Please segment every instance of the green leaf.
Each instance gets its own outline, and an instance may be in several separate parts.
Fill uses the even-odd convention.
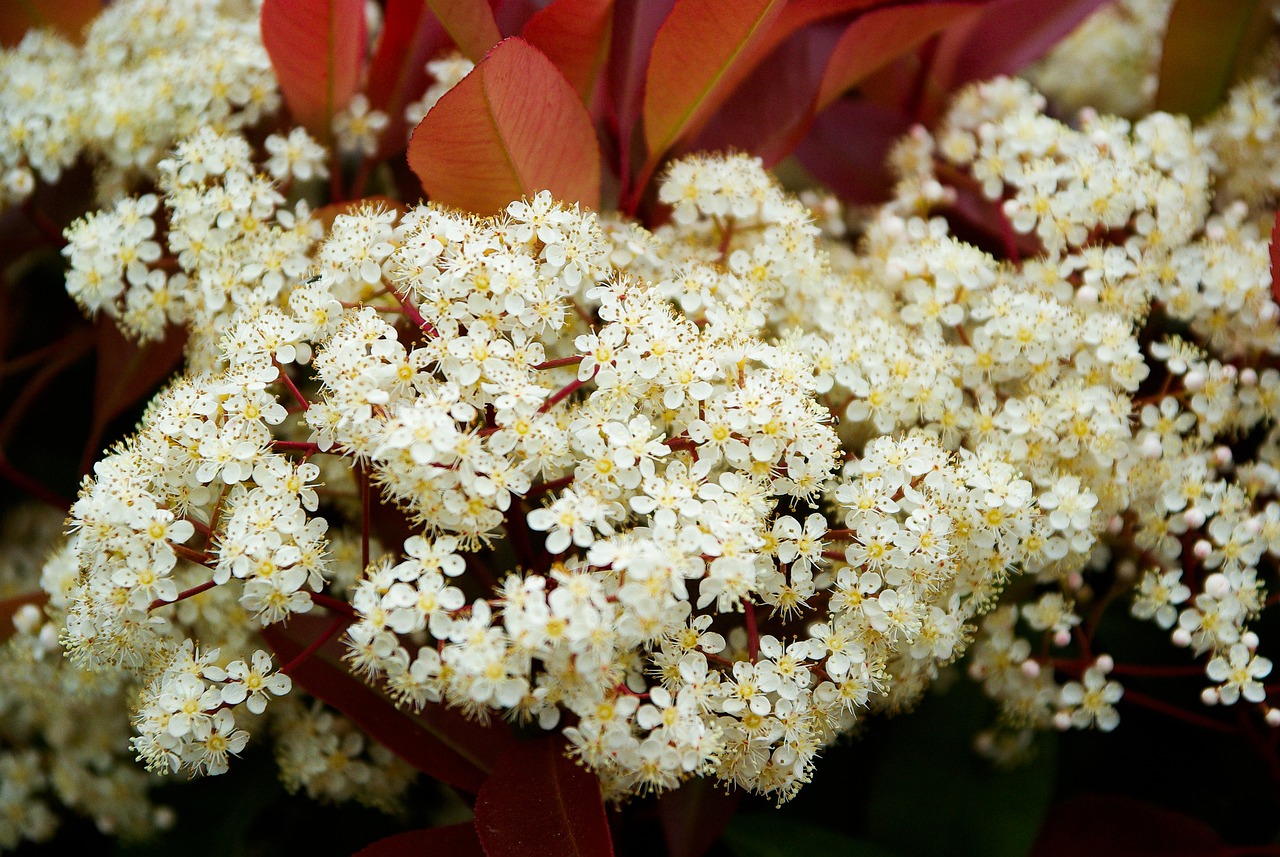
[[[731,822],[723,838],[737,857],[795,857],[801,855],[828,857],[901,857],[896,853],[864,839],[850,837],[832,830],[801,822],[779,812],[753,815],[740,815]]]
[[[1034,755],[1027,764],[1007,771],[995,769],[971,750],[974,734],[990,723],[991,709],[976,686],[962,680],[947,692],[926,698],[916,711],[886,723],[874,725],[868,740],[877,742],[878,763],[867,774],[873,785],[867,808],[869,835],[878,842],[888,843],[908,857],[950,857],[959,853],[988,857],[1023,857],[1033,845],[1052,797],[1056,767],[1056,734],[1038,735]]]
[[[1177,0],[1172,11],[1164,40],[1156,103],[1157,110],[1187,114],[1194,120],[1206,115],[1222,103],[1230,86],[1248,63],[1256,58],[1270,31],[1270,5],[1253,0]]]

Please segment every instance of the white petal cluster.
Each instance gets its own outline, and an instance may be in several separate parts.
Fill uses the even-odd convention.
[[[122,0],[105,7],[86,29],[84,45],[78,47],[47,31],[31,30],[18,46],[0,53],[0,209],[22,201],[34,190],[36,178],[52,184],[82,155],[95,164],[99,199],[113,201],[144,176],[154,176],[157,163],[177,140],[205,127],[231,131],[252,126],[276,109],[280,100],[272,67],[261,41],[255,6],[209,0]]]

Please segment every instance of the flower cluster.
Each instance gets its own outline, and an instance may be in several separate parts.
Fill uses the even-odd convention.
[[[17,47],[0,54],[0,209],[25,200],[35,188],[36,178],[51,184],[83,154],[94,163],[99,199],[115,200],[141,177],[154,175],[156,164],[179,139],[206,127],[229,131],[252,126],[280,104],[274,73],[261,41],[254,5],[195,0],[176,4],[159,0],[122,0],[106,7],[87,27],[83,46],[77,47],[46,30],[31,30]]]

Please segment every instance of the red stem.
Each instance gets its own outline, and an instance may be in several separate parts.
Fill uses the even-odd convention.
[[[195,596],[211,589],[218,585],[214,581],[210,580],[180,592],[173,601],[165,601],[161,599],[155,599],[147,607],[148,612],[159,608],[168,604],[174,604]]]
[[[320,593],[312,593],[311,598],[313,602],[333,612],[341,614],[354,621],[359,618],[354,609],[348,602]]]
[[[321,635],[278,671],[282,674],[289,675],[299,666],[313,655],[336,634],[350,623],[350,619],[341,615],[336,617]]]

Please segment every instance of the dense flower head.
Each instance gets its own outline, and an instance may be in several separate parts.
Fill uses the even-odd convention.
[[[204,128],[232,131],[252,126],[279,107],[280,99],[274,74],[262,43],[253,5],[200,0],[171,3],[164,0],[122,0],[105,7],[86,29],[84,44],[77,47],[49,31],[33,28],[14,49],[0,51],[0,115],[4,131],[0,136],[0,208],[23,201],[34,190],[36,178],[52,184],[83,154],[94,162],[99,199],[110,202],[126,192],[141,177],[154,175],[157,163],[177,140]]]
[[[186,331],[185,369],[150,402],[136,432],[104,453],[72,506],[67,540],[40,572],[49,605],[15,614],[14,663],[130,711],[103,732],[157,773],[222,774],[255,736],[270,731],[289,790],[394,809],[413,772],[348,720],[300,695],[259,631],[328,612],[350,670],[411,711],[438,704],[560,732],[613,798],[671,789],[698,775],[786,801],[810,779],[820,752],[876,713],[908,710],[954,661],[999,704],[1002,736],[985,747],[1025,749],[1031,729],[1117,728],[1125,691],[1111,655],[1092,650],[1084,629],[1116,596],[1203,667],[1205,703],[1265,705],[1271,664],[1255,631],[1280,554],[1280,341],[1267,246],[1280,158],[1269,134],[1276,85],[1264,76],[1235,87],[1223,109],[1200,124],[1158,112],[1130,120],[1088,111],[1067,123],[1028,82],[1001,78],[964,89],[933,132],[916,127],[893,150],[894,198],[847,219],[828,197],[791,195],[751,156],[695,153],[672,162],[656,190],[665,214],[650,225],[560,202],[544,190],[486,218],[437,205],[364,200],[315,216],[293,183],[325,176],[330,152],[300,128],[266,136],[260,151],[241,130],[274,106],[275,90],[257,80],[258,38],[212,3],[192,6],[228,44],[215,96],[191,87],[192,107],[133,135],[122,118],[96,136],[56,131],[104,163],[103,205],[67,229],[68,292],[88,315],[105,315],[136,341]],[[41,62],[65,66],[67,98],[95,97],[97,62],[145,89],[168,71],[161,45],[173,35],[155,3],[130,3],[137,49],[106,28],[82,49],[34,35],[0,62],[19,116]],[[47,833],[39,757],[2,752],[0,773],[25,787],[0,825],[0,844]],[[67,120],[53,102],[0,152],[19,190],[25,169],[53,181],[68,155],[31,141]],[[113,761],[108,774],[130,798],[117,819],[95,798],[63,798],[108,825],[155,827],[143,772]],[[376,150],[388,120],[359,95],[335,120],[335,148],[361,157]],[[473,67],[452,54],[427,65],[435,85],[405,112],[411,125]],[[0,696],[36,719],[53,698],[27,681]],[[43,737],[55,751],[80,760],[77,742]],[[122,193],[142,173],[155,180],[150,193]],[[1037,77],[1054,90],[1056,58]]]

